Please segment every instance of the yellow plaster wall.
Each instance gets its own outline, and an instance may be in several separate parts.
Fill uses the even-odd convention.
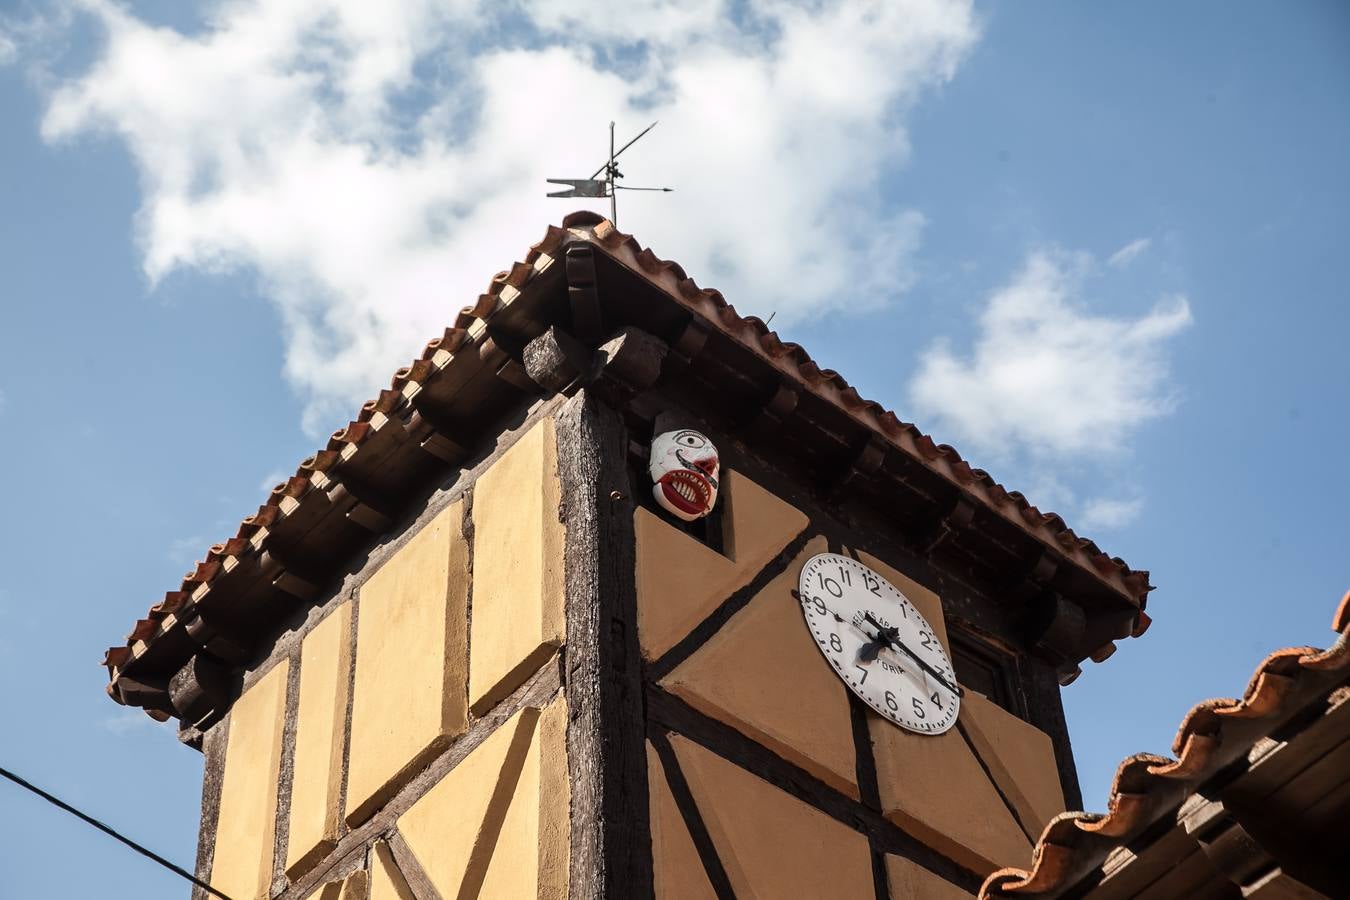
[[[870,847],[867,837],[697,744],[678,735],[671,735],[672,745],[734,891],[740,900],[790,898],[797,900],[832,900],[874,897]]]
[[[793,596],[801,567],[810,557],[827,549],[824,537],[811,539],[798,557],[699,649],[661,682],[664,687],[704,713],[728,723],[843,792],[857,798],[856,759],[846,687],[822,657],[804,623],[800,606]]]
[[[565,898],[567,893],[570,799],[565,746],[566,707],[561,697],[545,709],[523,708],[486,739],[399,819],[397,828],[442,897]]]
[[[653,863],[654,893],[657,900],[716,900],[716,894],[709,881],[695,845],[669,787],[661,762],[652,745],[648,742],[647,747],[650,822]]]
[[[560,493],[553,419],[545,418],[528,431],[478,479],[473,490],[474,567],[469,688],[471,708],[480,715],[522,683],[564,639],[564,529],[559,519]]]
[[[417,900],[397,866],[387,843],[380,841],[375,844],[371,852],[370,895],[369,900]]]
[[[372,900],[370,888],[370,873],[364,870],[358,870],[350,874],[344,879],[327,883],[321,886],[317,891],[310,895],[311,900]]]
[[[300,678],[286,871],[294,879],[335,846],[341,825],[340,793],[351,658],[351,602],[344,603],[331,613],[302,640]]]
[[[282,660],[240,697],[231,712],[210,883],[235,900],[267,897],[272,879],[276,812],[289,662]]]
[[[379,568],[358,593],[356,659],[346,811],[350,825],[364,820],[439,750],[466,728],[468,549],[462,530],[463,505],[456,502],[439,514]]]
[[[735,470],[725,470],[721,488],[725,556],[720,554],[641,507],[635,510],[636,562],[639,636],[643,656],[652,661],[675,645],[734,591],[746,583],[809,524],[805,515]]]

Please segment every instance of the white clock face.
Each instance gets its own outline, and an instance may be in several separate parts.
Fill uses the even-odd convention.
[[[799,595],[807,626],[828,662],[856,695],[888,720],[916,733],[935,735],[949,730],[955,722],[959,711],[961,690],[949,659],[936,634],[908,598],[873,570],[853,558],[826,552],[808,559],[800,574]]]

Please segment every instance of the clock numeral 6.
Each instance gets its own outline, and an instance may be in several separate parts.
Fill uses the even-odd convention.
[[[886,704],[893,712],[897,712],[899,708],[898,702],[891,691],[886,691],[884,697]]]
[[[842,640],[840,639],[839,635],[835,633],[831,633],[829,640],[831,648],[836,652],[842,652],[843,648]]]

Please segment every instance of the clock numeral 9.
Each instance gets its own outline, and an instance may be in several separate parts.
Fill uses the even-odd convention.
[[[823,616],[827,611],[827,606],[821,598],[817,597],[807,598],[806,602],[815,606],[818,614]]]
[[[831,648],[836,652],[843,652],[843,645],[839,635],[835,633],[831,633],[829,641]]]

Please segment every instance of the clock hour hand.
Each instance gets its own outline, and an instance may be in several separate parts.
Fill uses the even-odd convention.
[[[876,641],[883,641],[888,645],[895,649],[903,652],[912,658],[921,669],[958,697],[964,696],[964,691],[958,686],[953,685],[941,674],[898,638],[899,629],[894,627],[887,628],[883,626],[872,617],[870,613],[864,612],[864,618],[878,630]]]
[[[869,663],[875,660],[878,656],[880,652],[887,644],[884,638],[878,637],[871,639],[859,649],[858,656],[860,662]]]

